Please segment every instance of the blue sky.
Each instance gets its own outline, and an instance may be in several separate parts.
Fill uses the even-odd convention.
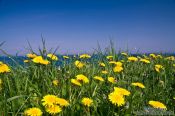
[[[98,41],[103,49],[109,45],[109,41],[111,37],[115,44],[117,49],[122,48],[120,49],[126,50],[127,46],[133,52],[138,50],[142,52],[174,52],[175,48],[175,0],[0,0],[0,42],[5,41],[7,42],[2,46],[8,53],[13,54],[17,52],[21,54],[25,53],[27,45],[27,39],[31,43],[34,49],[37,49],[41,43],[41,34],[45,38],[46,42],[48,48],[54,48],[59,46],[58,53],[68,53],[89,52],[93,51],[93,48],[97,48],[97,43]]]

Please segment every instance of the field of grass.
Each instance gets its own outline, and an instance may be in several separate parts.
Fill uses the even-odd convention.
[[[139,113],[147,113],[150,115],[156,112],[158,115],[169,114],[173,115],[175,110],[175,57],[155,54],[133,56],[125,52],[116,53],[114,49],[109,50],[106,54],[99,51],[90,55],[86,54],[67,56],[62,56],[62,59],[57,57],[54,53],[49,53],[45,49],[39,50],[41,54],[37,54],[32,51],[29,53],[24,61],[24,65],[17,65],[13,67],[0,61],[0,116],[19,116],[23,115],[30,116],[48,116],[52,115],[69,116],[112,116],[139,115]],[[60,61],[62,65],[55,65]]]

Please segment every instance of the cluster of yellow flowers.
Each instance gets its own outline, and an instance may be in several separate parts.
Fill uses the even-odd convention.
[[[154,59],[161,58],[159,59],[163,58],[162,55],[158,54],[158,55],[151,53],[153,54],[149,54],[150,58]]]
[[[33,62],[39,64],[47,65],[51,62],[49,61],[46,59],[45,59],[41,56],[39,56],[33,53],[29,53],[28,55],[27,53],[27,57],[31,59],[32,59]],[[59,58],[55,55],[50,53],[46,55],[48,56],[47,57],[54,61],[57,61],[58,59]],[[27,63],[31,60],[24,60],[25,63]]]
[[[122,71],[123,71],[122,62],[117,61],[119,62],[114,61],[110,61],[109,64],[114,64],[114,66],[113,71],[118,73]]]
[[[114,86],[114,91],[109,94],[108,97],[111,103],[118,106],[119,108],[119,106],[123,106],[126,102],[125,101],[125,97],[123,96],[129,96],[130,94],[131,93],[127,90],[123,88],[115,87]],[[166,110],[167,108],[164,104],[158,101],[149,101],[149,102],[148,104],[152,106],[154,108],[164,109]],[[141,88],[145,88],[145,86],[143,84],[139,83],[132,83],[132,85],[137,86]]]
[[[89,107],[93,104],[93,100],[89,98],[85,97],[84,97],[81,102],[82,102],[82,104]]]
[[[5,64],[2,62],[0,62],[0,73],[5,73],[10,72],[10,69],[7,64]]]
[[[128,61],[133,62],[139,61],[138,60],[138,58],[133,56],[129,57],[128,56]]]
[[[60,98],[54,95],[47,95],[43,97],[42,102],[43,102],[42,105],[45,106],[46,112],[47,112],[53,115],[61,112],[63,107],[67,107],[69,104],[70,103],[66,100],[62,98]]]
[[[76,79],[71,79],[71,83],[74,83],[72,84],[80,86],[83,85],[79,82],[88,83],[89,83],[89,79],[84,75],[82,74],[80,74],[76,76]]]
[[[63,107],[65,107],[69,106],[69,102],[62,98],[60,98],[54,95],[48,95],[44,96],[42,100],[40,101],[42,101],[42,105],[45,107],[46,111],[47,112],[52,115],[53,115],[57,114],[61,112]],[[24,115],[29,116],[42,116],[43,112],[38,108],[35,107],[31,108],[30,108],[24,111]]]
[[[125,104],[125,96],[129,96],[130,94],[131,93],[127,90],[123,88],[115,87],[114,86],[114,91],[109,94],[108,97],[112,104],[116,105],[121,106]]]
[[[73,84],[78,86],[82,86],[82,83],[81,82],[85,83],[89,83],[89,79],[84,75],[82,74],[80,74],[76,76],[76,79],[71,79],[71,83],[73,83]],[[102,77],[100,76],[94,76],[93,78],[98,81],[103,82],[106,80]],[[108,77],[108,80],[109,82],[114,84],[116,81],[114,77]]]
[[[43,57],[42,56],[38,56],[34,58],[31,60],[35,63],[39,64],[48,65],[50,62],[47,60],[43,59]]]
[[[47,58],[48,57],[53,60],[57,61],[58,59],[59,58],[55,55],[53,54],[47,54]]]
[[[74,63],[76,67],[80,69],[81,68],[85,65],[85,64],[78,60],[76,61],[74,62],[76,63]]]
[[[155,65],[155,69],[158,73],[159,72],[165,68],[161,65],[159,64],[157,64]]]
[[[140,59],[140,62],[142,62],[146,64],[149,64],[151,62],[149,60],[145,59],[141,58],[143,59]]]

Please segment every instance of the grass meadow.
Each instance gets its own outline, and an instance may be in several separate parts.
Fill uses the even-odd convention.
[[[173,115],[175,110],[175,57],[161,54],[143,54],[133,55],[128,52],[116,51],[113,46],[103,52],[99,49],[90,54],[63,55],[58,57],[59,51],[55,51],[51,52],[45,48],[43,43],[43,48],[36,51],[30,50],[22,64],[11,65],[2,61],[0,63],[0,116],[53,116],[120,116],[140,115],[139,113],[150,115],[156,114],[157,115]],[[0,49],[4,49],[2,45]]]

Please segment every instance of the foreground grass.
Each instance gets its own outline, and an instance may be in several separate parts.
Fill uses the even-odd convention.
[[[78,56],[63,56],[63,59],[59,59],[53,54],[44,53],[40,56],[32,54],[28,54],[24,64],[24,66],[18,65],[14,67],[7,66],[6,68],[2,67],[4,63],[1,62],[0,67],[0,115],[5,116],[32,115],[30,113],[47,116],[49,115],[76,116],[93,115],[97,116],[126,115],[137,115],[138,111],[145,111],[147,109],[152,108],[160,114],[164,114],[171,110],[171,114],[173,114],[175,110],[175,90],[174,92],[175,84],[175,60],[174,55],[170,57],[152,54],[148,56],[143,55],[132,57],[125,53],[111,53],[108,55],[103,55],[102,53],[94,54],[91,56],[86,54]],[[129,94],[125,95],[115,90],[116,87],[125,89]],[[44,97],[48,96],[52,95],[51,101],[45,101]],[[163,104],[151,104],[151,101],[157,101]],[[35,108],[39,110],[35,112],[30,111],[30,108]],[[56,98],[64,99],[65,101],[60,103]],[[55,64],[59,61],[63,64],[60,66]],[[73,78],[76,82],[71,81]]]

